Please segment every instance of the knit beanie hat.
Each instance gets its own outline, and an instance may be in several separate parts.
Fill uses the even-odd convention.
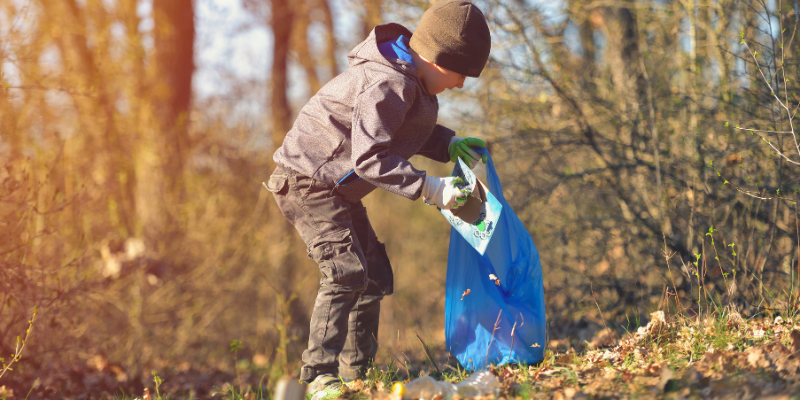
[[[491,46],[491,38],[488,26],[483,13],[472,3],[462,0],[439,0],[424,13],[417,28],[410,39],[410,47],[427,60],[446,69],[471,77],[478,77],[485,66],[488,59]]]

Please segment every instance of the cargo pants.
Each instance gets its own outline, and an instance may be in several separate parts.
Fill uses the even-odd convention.
[[[308,256],[318,264],[322,276],[311,317],[308,347],[303,353],[300,380],[309,382],[321,374],[337,374],[347,381],[363,377],[376,354],[380,307],[380,300],[394,291],[392,269],[383,244],[378,241],[362,202],[350,203],[342,199],[330,185],[278,166],[269,179],[267,187],[273,194],[282,213],[294,226],[307,246]]]

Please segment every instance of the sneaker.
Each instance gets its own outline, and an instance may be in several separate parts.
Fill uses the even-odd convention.
[[[318,375],[313,381],[308,384],[306,395],[306,400],[329,400],[338,398],[343,394],[343,390],[341,380],[337,377],[331,374],[324,374],[322,375]]]

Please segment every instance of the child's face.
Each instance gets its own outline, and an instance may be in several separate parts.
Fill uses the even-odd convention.
[[[430,65],[434,68],[427,69],[427,73],[422,78],[423,83],[430,94],[435,95],[442,93],[446,88],[451,90],[456,87],[463,88],[463,86],[466,76],[439,66],[435,64]]]

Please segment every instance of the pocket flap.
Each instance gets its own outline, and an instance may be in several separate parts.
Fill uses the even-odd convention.
[[[286,183],[288,177],[284,175],[276,174],[272,174],[267,183],[264,183],[265,187],[270,191],[274,193],[280,192],[284,187]]]

